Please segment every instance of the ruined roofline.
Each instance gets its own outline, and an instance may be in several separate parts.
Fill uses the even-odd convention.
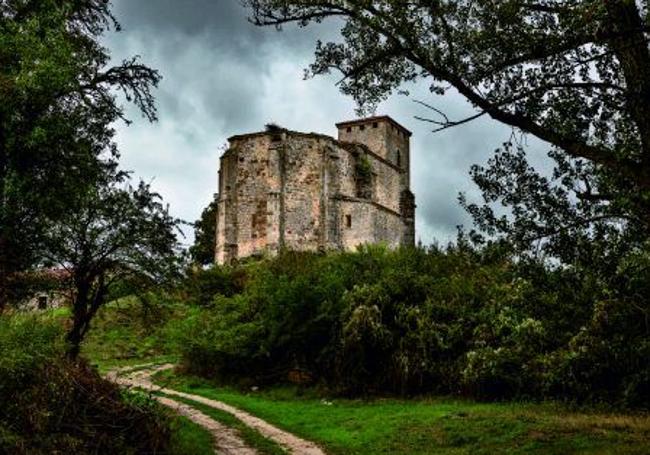
[[[228,138],[229,143],[230,142],[252,138],[259,137],[268,136],[272,136],[284,133],[288,135],[306,137],[322,139],[326,139],[335,140],[332,137],[321,133],[316,133],[314,132],[308,133],[285,129],[284,128],[276,131],[262,131],[250,133],[241,134],[232,136]]]
[[[317,133],[307,133],[284,129],[274,132],[264,131],[233,136],[228,139],[231,143],[235,141],[267,136],[272,136],[283,133],[289,136],[296,136],[306,138],[311,138],[325,140],[331,144],[351,153],[355,152],[350,148],[355,147],[360,148],[375,159],[392,168],[400,173],[405,173],[406,170],[397,166],[372,150],[367,145],[356,142],[341,141],[328,135]],[[228,149],[222,156],[222,158],[228,154],[233,149]]]
[[[386,115],[382,116],[375,116],[359,119],[348,121],[340,122],[335,125],[339,129],[347,127],[365,124],[381,121],[386,121],[390,123],[405,133],[408,137],[412,137],[412,132],[400,124],[391,117]]]
[[[325,134],[313,132],[307,133],[278,127],[277,131],[269,131],[267,130],[256,132],[234,135],[228,138],[229,142],[250,138],[284,133],[293,135],[316,138],[335,139]],[[370,123],[377,121],[387,121],[408,135],[409,137],[412,136],[412,132],[400,124],[391,117],[385,115],[383,116],[376,116],[348,121],[340,122],[335,125],[337,128]]]

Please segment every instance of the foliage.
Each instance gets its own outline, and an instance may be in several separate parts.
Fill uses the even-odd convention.
[[[507,243],[512,255],[504,270],[497,266],[483,288],[476,287],[477,277],[460,275],[462,305],[454,300],[452,279],[444,286],[426,285],[417,305],[410,306],[389,282],[362,281],[342,299],[350,299],[339,337],[351,356],[348,379],[366,385],[369,378],[388,378],[394,373],[392,389],[415,378],[452,389],[453,383],[474,396],[555,396],[648,405],[647,381],[648,308],[647,268],[650,201],[650,54],[648,50],[648,2],[579,0],[565,1],[401,1],[397,0],[308,2],[297,0],[247,0],[255,23],[262,25],[307,24],[333,18],[343,24],[339,42],[318,43],[310,75],[321,75],[337,69],[344,75],[339,88],[356,99],[361,111],[369,111],[406,83],[426,80],[436,96],[453,89],[468,100],[478,111],[465,119],[451,119],[431,102],[417,101],[430,110],[435,131],[457,126],[486,115],[514,128],[512,139],[494,153],[486,167],[473,166],[472,177],[483,193],[482,205],[461,198],[480,232],[471,231],[470,240],[484,247],[482,254]],[[550,144],[554,171],[547,176],[530,166],[517,133],[533,135]],[[425,268],[413,270],[416,275],[448,278],[449,272],[433,274]],[[377,356],[374,363],[367,358],[370,351]]]
[[[623,192],[611,188],[612,183],[595,167],[579,160],[568,160],[558,153],[550,153],[556,165],[551,176],[544,176],[531,166],[522,147],[508,142],[488,163],[487,167],[473,166],[472,177],[483,193],[484,204],[471,203],[462,195],[461,202],[471,215],[479,232],[474,231],[470,234],[475,242],[482,243],[496,236],[506,239],[515,248],[519,255],[553,259],[582,269],[605,280],[616,275],[615,271],[621,260],[634,251],[643,248],[648,236],[644,221],[638,217],[637,208]],[[598,197],[596,188],[606,192],[617,191],[619,197],[615,200]],[[507,211],[494,206],[508,207]],[[604,189],[606,183],[611,189]]]
[[[200,219],[194,223],[194,231],[195,237],[194,244],[190,247],[189,252],[194,263],[201,265],[208,265],[214,263],[216,236],[217,213],[218,201],[216,197],[203,211]]]
[[[373,177],[372,168],[370,162],[365,154],[359,154],[355,160],[355,173],[354,177],[356,182],[356,191],[357,197],[366,198],[372,198],[372,185]]]
[[[15,272],[24,270],[39,262],[44,228],[72,213],[79,194],[82,198],[88,186],[94,186],[104,173],[113,169],[117,151],[112,139],[114,132],[112,124],[125,115],[117,100],[117,93],[121,92],[150,120],[157,118],[151,90],[160,80],[159,73],[140,63],[136,56],[111,67],[109,51],[98,42],[106,29],[120,27],[110,12],[110,3],[100,0],[87,0],[71,2],[60,0],[6,0],[0,6],[0,151],[0,310],[8,298],[6,279]]]
[[[435,97],[454,89],[474,106],[476,113],[464,119],[451,119],[431,101],[417,100],[421,107],[430,109],[431,117],[421,119],[434,125],[436,131],[458,126],[485,115],[514,128],[511,140],[495,151],[487,166],[473,166],[472,177],[483,193],[483,204],[460,199],[471,214],[480,233],[472,231],[472,239],[481,243],[493,238],[508,240],[519,257],[558,262],[617,294],[619,270],[626,258],[645,247],[650,229],[650,55],[648,48],[648,2],[621,0],[522,1],[516,0],[446,0],[405,2],[399,0],[306,2],[299,0],[245,0],[257,25],[281,26],[295,22],[301,26],[330,19],[338,20],[342,28],[339,41],[317,44],[315,60],[307,73],[315,77],[337,69],[344,76],[338,86],[357,101],[361,111],[371,111],[394,91],[403,91],[405,84],[426,80]],[[550,176],[531,167],[524,152],[525,135],[532,135],[551,145],[550,157],[554,167]],[[478,357],[498,355],[485,349]]]
[[[426,392],[464,394],[487,399],[513,398],[557,398],[581,401],[605,401],[628,406],[648,406],[648,302],[638,295],[645,288],[647,268],[635,265],[619,271],[618,279],[625,279],[629,288],[615,296],[578,270],[551,268],[539,262],[512,260],[509,248],[493,245],[477,252],[461,240],[457,248],[405,249],[393,252],[381,247],[365,247],[356,253],[316,254],[287,252],[273,259],[239,265],[248,278],[242,292],[229,297],[217,293],[211,306],[190,315],[174,333],[187,371],[242,384],[286,383],[292,371],[301,371],[304,379],[318,382],[334,392],[347,394],[390,393],[409,394]],[[629,257],[630,264],[637,264],[639,257]]]
[[[299,0],[246,0],[256,24],[278,26],[294,22],[302,26],[330,18],[337,18],[342,25],[340,42],[318,43],[315,62],[310,69],[310,75],[328,74],[333,69],[342,72],[341,90],[356,99],[362,110],[370,110],[405,83],[424,80],[430,83],[432,92],[441,95],[453,88],[477,109],[477,113],[465,119],[453,120],[429,103],[420,103],[430,108],[436,117],[427,119],[440,130],[462,124],[485,115],[549,143],[566,159],[582,159],[607,181],[594,181],[593,193],[608,200],[625,199],[647,226],[650,155],[650,103],[650,54],[648,50],[648,2],[581,0],[558,2],[543,0],[528,1],[448,0],[404,2],[399,0],[306,2]]]
[[[219,267],[212,267],[207,269],[197,268],[192,268],[188,270],[183,283],[184,297],[191,303],[201,306],[207,306],[211,305],[215,295],[223,295],[229,297],[242,291],[246,280],[246,274],[242,269],[234,268],[226,265]]]
[[[134,395],[120,391],[118,387],[102,379],[83,362],[73,363],[64,358],[65,341],[59,320],[28,315],[21,315],[0,317],[0,350],[3,354],[0,360],[0,400],[3,404],[0,413],[0,453],[25,454],[31,455],[69,452],[83,454],[110,453],[114,452],[128,454],[163,453],[168,447],[170,435],[169,422],[154,403],[144,395]]]
[[[68,335],[71,356],[75,357],[97,311],[106,303],[113,284],[128,278],[137,277],[141,287],[157,285],[171,280],[178,269],[176,230],[179,222],[170,216],[159,195],[153,192],[142,181],[136,189],[126,185],[124,174],[116,173],[109,176],[110,180],[99,186],[88,188],[85,193],[81,194],[73,212],[66,219],[53,224],[46,232],[42,255],[48,260],[70,271],[72,278],[74,299],[72,303],[73,323]]]

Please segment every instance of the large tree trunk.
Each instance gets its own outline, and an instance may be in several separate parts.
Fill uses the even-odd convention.
[[[101,274],[98,279],[93,293],[93,280],[76,280],[76,294],[73,303],[73,325],[67,335],[67,340],[69,344],[68,351],[68,357],[74,360],[78,357],[81,348],[81,344],[90,327],[90,323],[100,307],[103,305],[107,289],[105,285],[105,281],[104,274]]]
[[[88,300],[89,286],[84,283],[77,286],[76,294],[73,301],[73,323],[71,328],[67,335],[67,340],[69,344],[67,353],[69,358],[74,360],[78,357],[85,327],[88,323]]]
[[[628,110],[638,129],[642,150],[642,166],[645,178],[650,179],[650,53],[647,40],[644,31],[644,20],[635,2],[623,0],[607,0],[606,5],[609,21],[605,26],[611,26],[613,39],[611,41],[611,45],[620,64],[625,80],[627,92],[626,101]]]

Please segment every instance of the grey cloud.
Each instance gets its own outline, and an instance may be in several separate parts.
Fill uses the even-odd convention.
[[[303,68],[311,62],[316,40],[337,39],[338,23],[330,22],[301,29],[290,27],[279,33],[271,28],[256,28],[246,21],[248,12],[241,7],[238,0],[164,0],[150,1],[114,0],[114,11],[125,30],[107,36],[106,43],[117,59],[140,53],[145,62],[161,70],[164,79],[157,94],[161,122],[149,124],[132,115],[136,121],[131,128],[118,125],[118,142],[123,154],[123,166],[135,170],[135,175],[154,182],[154,186],[170,203],[175,215],[191,221],[197,218],[216,190],[219,148],[230,135],[262,129],[265,122],[276,121],[287,128],[335,134],[334,122],[354,117],[354,103],[335,88],[336,75],[303,81]],[[444,243],[454,238],[457,224],[469,224],[467,216],[457,202],[458,193],[463,191],[479,197],[468,176],[470,164],[485,162],[493,150],[509,137],[509,129],[485,119],[436,134],[431,134],[432,125],[414,119],[414,114],[431,115],[412,101],[418,99],[434,103],[454,119],[475,112],[460,96],[452,93],[444,97],[432,97],[425,82],[409,87],[411,97],[394,96],[379,107],[378,113],[390,115],[413,131],[412,152],[412,185],[418,202],[417,221],[418,237],[427,244],[437,239]]]

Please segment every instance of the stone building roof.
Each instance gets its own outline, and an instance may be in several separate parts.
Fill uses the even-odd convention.
[[[387,121],[399,129],[403,132],[408,136],[412,136],[412,132],[400,124],[391,117],[383,115],[385,116],[376,116],[359,119],[348,121],[341,122],[336,124],[337,128],[340,128],[357,125],[366,124],[379,121]]]

